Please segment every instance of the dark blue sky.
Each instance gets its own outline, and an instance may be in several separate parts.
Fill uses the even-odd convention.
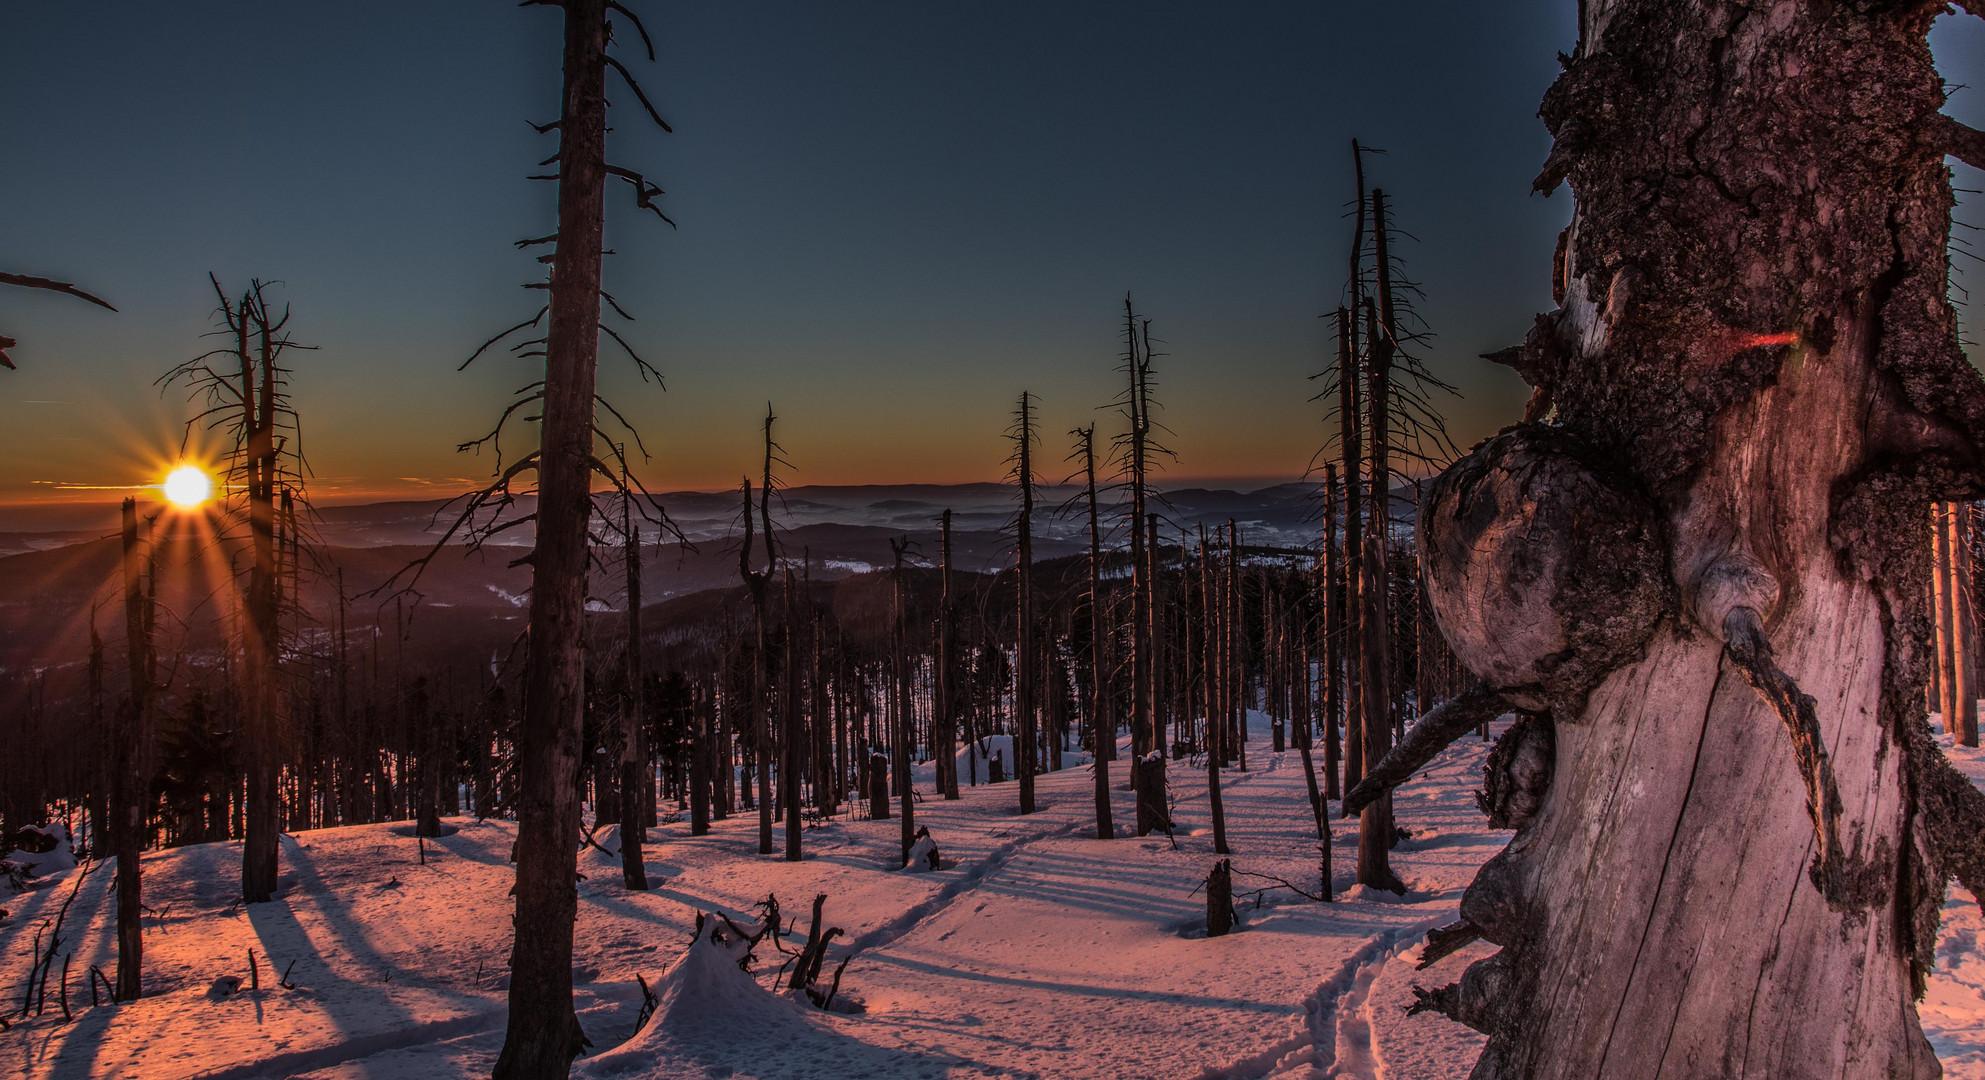
[[[1325,436],[1311,395],[1344,271],[1352,136],[1389,150],[1369,171],[1392,194],[1441,373],[1468,394],[1450,410],[1464,445],[1516,416],[1525,388],[1475,354],[1516,341],[1548,299],[1550,249],[1571,203],[1527,194],[1548,145],[1535,106],[1574,37],[1572,0],[1519,0],[1492,4],[637,4],[660,52],[650,66],[623,29],[621,52],[678,132],[662,136],[619,91],[611,155],[660,179],[679,232],[612,202],[608,287],[639,319],[625,335],[670,377],[666,395],[642,386],[608,349],[603,385],[649,436],[651,487],[725,486],[750,467],[757,415],[773,399],[799,483],[994,479],[1008,410],[1022,388],[1042,397],[1049,459],[1113,392],[1121,297],[1129,288],[1165,345],[1160,373],[1180,479],[1290,479]],[[0,326],[24,341],[0,394],[1,501],[48,493],[45,482],[137,484],[175,443],[184,404],[150,389],[151,378],[201,347],[212,306],[208,270],[237,290],[251,276],[281,280],[303,342],[295,388],[324,494],[392,491],[482,474],[489,464],[453,454],[528,377],[514,360],[453,372],[475,343],[536,310],[519,283],[539,275],[511,240],[550,231],[550,188],[522,179],[554,146],[525,125],[556,115],[559,15],[500,3],[76,3],[0,9],[0,259],[6,269],[66,276],[118,304],[117,316],[58,297],[0,292]],[[1936,44],[1951,81],[1985,83],[1985,32],[1947,19]],[[1981,93],[1967,92],[1950,111],[1982,124]]]

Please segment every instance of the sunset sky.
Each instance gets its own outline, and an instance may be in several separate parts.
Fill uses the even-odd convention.
[[[660,60],[649,65],[626,27],[618,50],[677,131],[660,134],[619,90],[609,155],[660,180],[674,231],[610,193],[608,288],[639,319],[621,332],[669,377],[666,394],[643,385],[611,345],[603,349],[602,386],[648,437],[650,489],[725,487],[753,465],[758,418],[772,399],[797,484],[996,480],[1013,398],[1037,393],[1053,479],[1068,429],[1096,418],[1108,432],[1124,291],[1153,320],[1175,481],[1272,482],[1298,477],[1326,435],[1314,393],[1346,264],[1351,137],[1386,149],[1369,174],[1392,195],[1439,371],[1466,394],[1446,406],[1463,446],[1517,417],[1526,388],[1475,355],[1516,341],[1549,301],[1550,250],[1572,202],[1528,194],[1549,143],[1535,110],[1575,32],[1568,0],[1487,4],[680,4],[643,8]],[[203,348],[214,305],[208,272],[236,291],[257,276],[294,308],[297,401],[320,499],[457,491],[491,464],[456,452],[531,375],[514,359],[454,370],[479,341],[536,311],[540,268],[510,242],[550,231],[552,187],[523,179],[555,146],[526,125],[556,116],[559,15],[506,3],[12,4],[0,10],[4,233],[0,269],[72,279],[118,306],[117,315],[60,296],[0,290],[0,330],[19,338],[17,372],[0,372],[0,502],[105,498],[162,478],[190,407],[152,380]],[[1985,23],[1944,21],[1934,40],[1949,81],[1985,86]],[[1985,126],[1985,91],[1958,91],[1947,111]],[[1975,195],[1959,218],[1985,225]]]

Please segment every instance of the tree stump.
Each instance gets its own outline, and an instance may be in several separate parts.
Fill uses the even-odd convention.
[[[1134,761],[1134,772],[1137,776],[1136,795],[1137,833],[1142,836],[1155,832],[1172,833],[1173,825],[1165,799],[1166,786],[1165,781],[1166,759],[1162,749],[1155,749]]]
[[[877,820],[887,820],[891,815],[888,769],[889,763],[887,757],[880,753],[872,753],[868,760],[868,769],[871,810],[871,818]]]
[[[1224,859],[1215,863],[1205,882],[1207,909],[1207,937],[1224,936],[1230,932],[1236,918],[1233,905],[1231,860]]]

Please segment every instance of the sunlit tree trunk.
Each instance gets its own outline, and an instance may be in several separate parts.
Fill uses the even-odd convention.
[[[1941,1070],[1916,1021],[1948,875],[1985,889],[1985,798],[1943,761],[1924,724],[1930,502],[1977,496],[1985,388],[1961,354],[1945,292],[1951,187],[1942,155],[1982,144],[1937,112],[1944,95],[1926,40],[1938,3],[1737,5],[1703,0],[1585,0],[1578,46],[1541,110],[1556,140],[1539,188],[1568,179],[1578,199],[1559,262],[1558,309],[1540,318],[1525,346],[1499,354],[1539,390],[1538,422],[1512,427],[1449,468],[1430,490],[1420,529],[1433,609],[1458,658],[1527,714],[1492,753],[1484,803],[1517,837],[1479,873],[1460,906],[1468,930],[1503,948],[1425,1002],[1492,1033],[1476,1078],[1933,1078]]]

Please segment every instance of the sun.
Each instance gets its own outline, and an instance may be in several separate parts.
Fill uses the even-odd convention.
[[[196,465],[186,464],[173,469],[166,477],[163,484],[164,494],[170,502],[182,508],[195,508],[207,501],[212,492],[212,483],[206,472]]]

